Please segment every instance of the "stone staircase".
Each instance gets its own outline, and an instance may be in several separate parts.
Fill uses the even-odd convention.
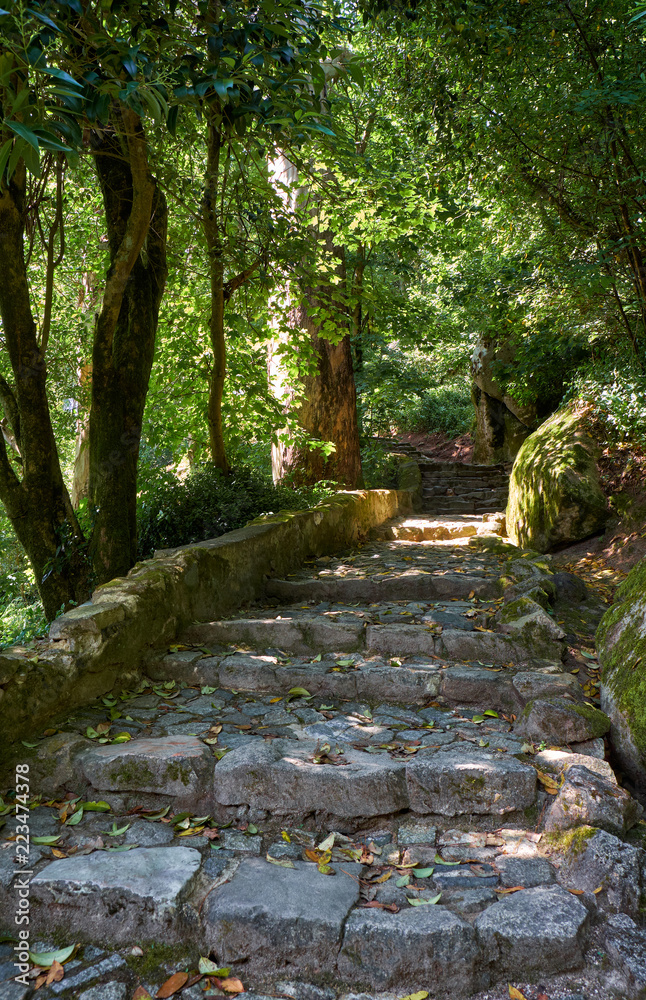
[[[153,997],[165,977],[186,975],[177,994],[186,1000],[227,994],[222,976],[243,980],[249,1000],[280,996],[304,1000],[360,1000],[394,1000],[408,994],[460,998],[490,988],[489,998],[507,997],[507,983],[549,978],[573,970],[595,977],[598,948],[617,955],[628,931],[637,936],[643,851],[623,840],[642,809],[619,784],[603,753],[608,722],[563,663],[567,644],[551,607],[558,593],[545,557],[522,552],[481,528],[444,518],[444,537],[422,516],[396,523],[367,545],[343,556],[319,558],[285,580],[267,580],[265,599],[223,621],[195,622],[165,655],[151,660],[140,690],[120,692],[53,724],[46,737],[29,751],[31,788],[41,796],[31,811],[31,928],[43,948],[63,942],[79,946],[63,979],[37,991],[38,998],[78,994],[81,985],[100,980],[95,999],[128,1000],[139,987]],[[7,820],[0,858],[0,913],[3,929],[12,932],[15,903],[12,884],[18,811]],[[643,986],[625,956],[611,966],[625,997],[638,997]],[[133,944],[145,952],[162,944],[167,948],[157,967],[131,957]],[[32,993],[2,993],[0,997],[21,1000]]]
[[[486,466],[439,462],[421,461],[420,466],[423,484],[424,511],[435,515],[482,514],[504,511],[507,505],[509,486],[509,474],[502,465]]]
[[[422,511],[437,516],[478,515],[505,511],[507,505],[509,488],[509,471],[502,465],[486,466],[452,462],[431,461],[410,443],[390,438],[377,439],[386,450],[404,454],[417,461],[422,475],[423,501]]]

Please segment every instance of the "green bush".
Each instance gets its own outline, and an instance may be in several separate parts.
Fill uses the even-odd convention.
[[[362,468],[364,480],[364,484],[367,489],[392,489],[397,487],[398,460],[372,439],[368,438],[362,442],[361,451]]]
[[[37,637],[46,635],[49,625],[45,616],[43,607],[39,599],[28,605],[22,597],[16,597],[3,607],[0,617],[0,650],[15,644],[24,644]]]
[[[608,442],[630,442],[646,449],[646,376],[640,371],[632,370],[619,371],[608,365],[601,365],[596,368],[582,373],[574,380],[568,398],[580,398],[591,404],[595,416],[604,427]]]
[[[174,547],[213,538],[240,527],[259,515],[284,510],[296,510],[310,507],[333,492],[332,484],[322,482],[313,487],[292,488],[287,484],[274,485],[269,476],[249,467],[239,467],[226,476],[210,465],[192,472],[183,480],[166,470],[142,467],[140,471],[138,506],[139,559],[151,557],[156,548]]]

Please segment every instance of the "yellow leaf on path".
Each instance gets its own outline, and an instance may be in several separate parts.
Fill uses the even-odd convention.
[[[428,991],[423,990],[409,995],[405,997],[401,998],[401,1000],[426,1000],[429,996]]]
[[[572,894],[576,895],[580,895],[584,894],[585,890],[579,889],[568,889],[568,891]]]
[[[537,769],[536,771],[538,779],[548,793],[549,794],[557,794],[559,789],[559,785],[552,776]]]
[[[602,885],[592,891],[595,895],[601,892],[604,888],[604,886]]]
[[[509,997],[513,1000],[526,1000],[526,996],[517,989],[510,984],[509,985]]]

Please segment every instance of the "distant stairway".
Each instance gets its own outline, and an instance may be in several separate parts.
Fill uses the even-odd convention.
[[[481,514],[505,510],[508,498],[509,476],[503,465],[489,466],[427,461],[421,460],[420,465],[423,483],[423,511],[437,515]]]

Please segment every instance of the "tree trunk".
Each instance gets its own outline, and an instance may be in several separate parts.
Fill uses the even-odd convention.
[[[145,140],[139,119],[131,112],[123,112],[123,134],[105,131],[97,141],[95,160],[105,208],[111,261],[101,311],[97,319],[92,360],[92,398],[89,429],[90,455],[90,498],[98,511],[90,549],[98,583],[126,573],[137,559],[136,512],[137,467],[143,414],[154,353],[159,307],[167,277],[166,252],[167,208],[165,200],[149,170]]]
[[[333,235],[328,232],[321,233],[312,225],[312,240],[319,241],[328,255],[336,258],[338,284],[322,284],[315,288],[301,289],[301,304],[292,306],[289,319],[290,327],[308,332],[316,360],[316,374],[303,376],[304,391],[297,394],[286,382],[275,347],[270,344],[269,363],[270,378],[274,386],[284,397],[287,410],[295,405],[299,424],[310,438],[321,442],[321,448],[297,441],[287,445],[280,441],[272,447],[272,469],[275,482],[288,474],[297,483],[315,484],[322,479],[334,480],[349,488],[359,487],[363,484],[350,330],[351,320],[348,308],[339,298],[340,290],[345,289],[345,269],[343,253],[334,246]],[[297,182],[297,169],[282,155],[274,165],[274,179],[285,186]],[[304,199],[303,192],[292,194],[292,206]],[[335,450],[326,454],[325,442],[331,442]],[[332,332],[332,340],[320,335],[323,330]]]
[[[226,474],[229,470],[223,433],[222,412],[222,403],[226,373],[226,345],[224,323],[225,293],[223,248],[218,219],[218,201],[220,177],[220,154],[222,147],[222,133],[213,119],[208,125],[207,148],[207,166],[203,199],[203,224],[208,253],[211,296],[211,310],[209,329],[213,358],[213,362],[209,380],[208,422],[211,456],[214,465]]]
[[[20,454],[21,469],[11,464],[4,437],[0,435],[0,496],[13,527],[29,558],[47,617],[52,619],[60,608],[84,600],[88,593],[88,567],[85,555],[85,543],[74,513],[62,475],[50,416],[46,387],[45,343],[40,343],[31,307],[24,253],[26,175],[23,162],[19,164],[9,185],[0,183],[0,314],[14,380],[13,388],[3,380],[0,393],[6,418]]]

